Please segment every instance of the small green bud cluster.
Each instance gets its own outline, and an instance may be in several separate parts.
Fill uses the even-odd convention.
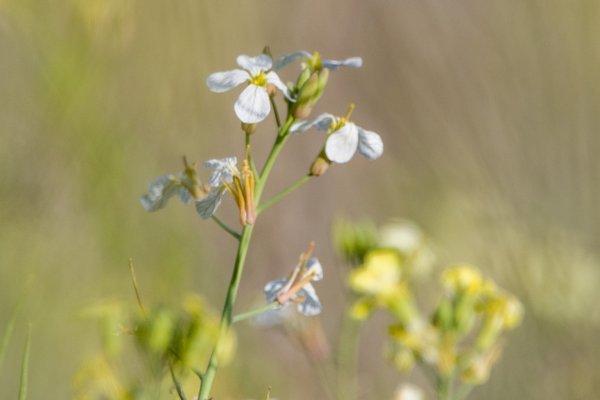
[[[294,88],[296,95],[296,101],[292,107],[292,112],[295,118],[304,119],[310,115],[314,107],[323,94],[329,77],[329,69],[323,68],[319,53],[315,52],[309,60],[305,63],[304,68],[297,80]]]
[[[81,368],[75,379],[75,399],[110,398],[119,399],[144,398],[149,394],[144,382],[126,379],[127,372],[118,367],[125,361],[134,358],[143,358],[143,368],[148,368],[148,373],[167,377],[169,368],[175,368],[179,371],[196,370],[202,367],[205,360],[210,354],[220,334],[219,318],[213,311],[208,309],[203,299],[190,293],[177,307],[157,306],[147,310],[137,310],[116,301],[111,301],[89,308],[85,313],[99,321],[103,351],[90,358]],[[220,340],[219,353],[221,363],[227,363],[232,357],[235,351],[236,340],[233,331],[228,330]],[[136,344],[135,351],[125,346],[130,338]]]

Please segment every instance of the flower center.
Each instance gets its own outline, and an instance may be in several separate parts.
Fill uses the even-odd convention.
[[[267,83],[267,77],[265,73],[264,72],[260,72],[260,73],[251,77],[249,81],[251,85],[252,84],[258,86],[265,87]]]

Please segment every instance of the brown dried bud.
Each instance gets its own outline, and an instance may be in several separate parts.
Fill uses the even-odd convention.
[[[242,131],[249,135],[255,132],[256,128],[256,124],[251,123],[251,124],[246,123],[242,122],[241,125],[241,127]]]
[[[310,168],[310,174],[311,176],[315,176],[317,177],[322,175],[326,172],[329,167],[331,163],[327,158],[321,155],[319,155],[312,164]]]

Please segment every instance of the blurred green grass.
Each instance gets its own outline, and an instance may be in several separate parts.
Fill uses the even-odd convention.
[[[387,153],[373,165],[361,160],[334,169],[267,214],[258,227],[239,301],[240,306],[259,298],[261,285],[287,267],[309,239],[317,240],[319,255],[332,275],[326,280],[324,324],[329,334],[335,332],[341,301],[338,275],[343,272],[330,247],[328,223],[337,215],[373,215],[378,222],[397,216],[415,219],[431,236],[445,261],[473,261],[527,301],[525,326],[516,331],[488,385],[476,391],[473,398],[590,399],[600,390],[596,361],[600,355],[598,301],[600,226],[600,134],[600,52],[599,3],[589,0],[565,2],[536,0],[445,3],[430,1],[232,2],[131,0],[1,0],[0,5],[0,155],[0,325],[7,323],[28,274],[34,275],[33,285],[4,364],[0,396],[10,398],[18,389],[20,355],[29,319],[33,320],[29,397],[68,398],[72,374],[97,345],[95,327],[78,317],[82,308],[104,297],[132,298],[126,260],[133,256],[147,301],[175,302],[183,289],[202,292],[218,309],[229,274],[233,245],[211,224],[203,223],[178,204],[159,214],[145,214],[137,201],[150,179],[166,171],[177,171],[181,154],[197,160],[228,155],[240,148],[242,140],[231,106],[233,95],[214,96],[203,86],[207,73],[231,67],[237,53],[256,53],[268,43],[276,54],[298,49],[317,50],[330,57],[361,55],[366,60],[364,69],[335,74],[319,109],[341,114],[350,100],[356,102],[355,121],[382,134]],[[220,398],[259,397],[269,384],[281,398],[320,397],[318,385],[298,384],[316,379],[301,354],[279,336],[241,327],[240,359],[218,379]],[[369,395],[389,398],[395,384],[409,378],[394,374],[376,351],[362,354],[362,386]],[[303,173],[320,145],[306,135],[286,152],[268,190],[275,190]],[[271,141],[268,123],[256,133],[257,147]],[[278,349],[266,355],[266,346]]]

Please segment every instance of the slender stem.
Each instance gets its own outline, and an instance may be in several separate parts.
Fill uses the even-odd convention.
[[[183,389],[179,381],[176,376],[173,368],[171,364],[169,366],[171,377],[180,400],[187,400],[187,398]]]
[[[339,338],[339,342],[337,350],[337,368],[338,372],[337,379],[337,389],[338,399],[343,400],[352,400],[358,398],[358,384],[356,375],[358,364],[358,348],[361,326],[360,322],[356,321],[347,313],[345,313],[343,319],[340,330]]]
[[[142,300],[141,293],[139,289],[136,277],[132,258],[130,258],[129,261],[129,266],[130,274],[132,281],[132,283],[136,297],[138,305],[143,314],[146,315],[146,311]]]
[[[268,208],[282,200],[285,196],[301,186],[309,180],[311,176],[307,174],[302,177],[292,184],[268,200],[258,206],[257,213],[259,214]]]
[[[269,96],[275,119],[275,120],[278,130],[281,126],[281,121],[277,106],[277,105],[274,100],[274,96]]]
[[[235,323],[242,321],[247,319],[261,314],[268,311],[277,309],[280,305],[279,303],[275,302],[271,303],[270,303],[265,306],[243,313],[234,316],[232,322]]]
[[[259,204],[266,182],[275,162],[285,143],[289,135],[289,130],[295,120],[292,116],[288,116],[284,125],[279,129],[277,137],[261,171],[260,176],[256,185],[255,194],[255,202]]]
[[[447,377],[439,376],[437,382],[436,387],[438,398],[438,400],[452,400],[451,387],[451,378]]]
[[[466,384],[457,389],[456,400],[462,400],[466,399],[472,390],[473,390],[474,386],[469,384]]]
[[[239,241],[241,239],[241,235],[232,228],[231,228],[221,220],[213,214],[212,218],[220,227],[232,236]]]
[[[232,275],[223,308],[220,325],[220,332],[216,343],[203,376],[200,387],[198,400],[208,400],[212,386],[218,365],[217,358],[222,341],[233,320],[233,308],[236,298],[251,237],[253,225],[246,225],[242,232]]]
[[[216,343],[211,355],[200,386],[198,400],[206,400],[209,398],[214,379],[218,366],[218,354],[222,340],[233,321],[233,308],[236,298],[250,241],[252,235],[253,225],[246,225],[243,229],[242,233],[239,239],[238,249],[233,271],[222,312],[219,335]],[[276,160],[284,145],[294,120],[293,116],[288,115],[285,124],[279,128],[277,137],[266,160],[255,188],[255,201],[258,205],[267,180]]]

